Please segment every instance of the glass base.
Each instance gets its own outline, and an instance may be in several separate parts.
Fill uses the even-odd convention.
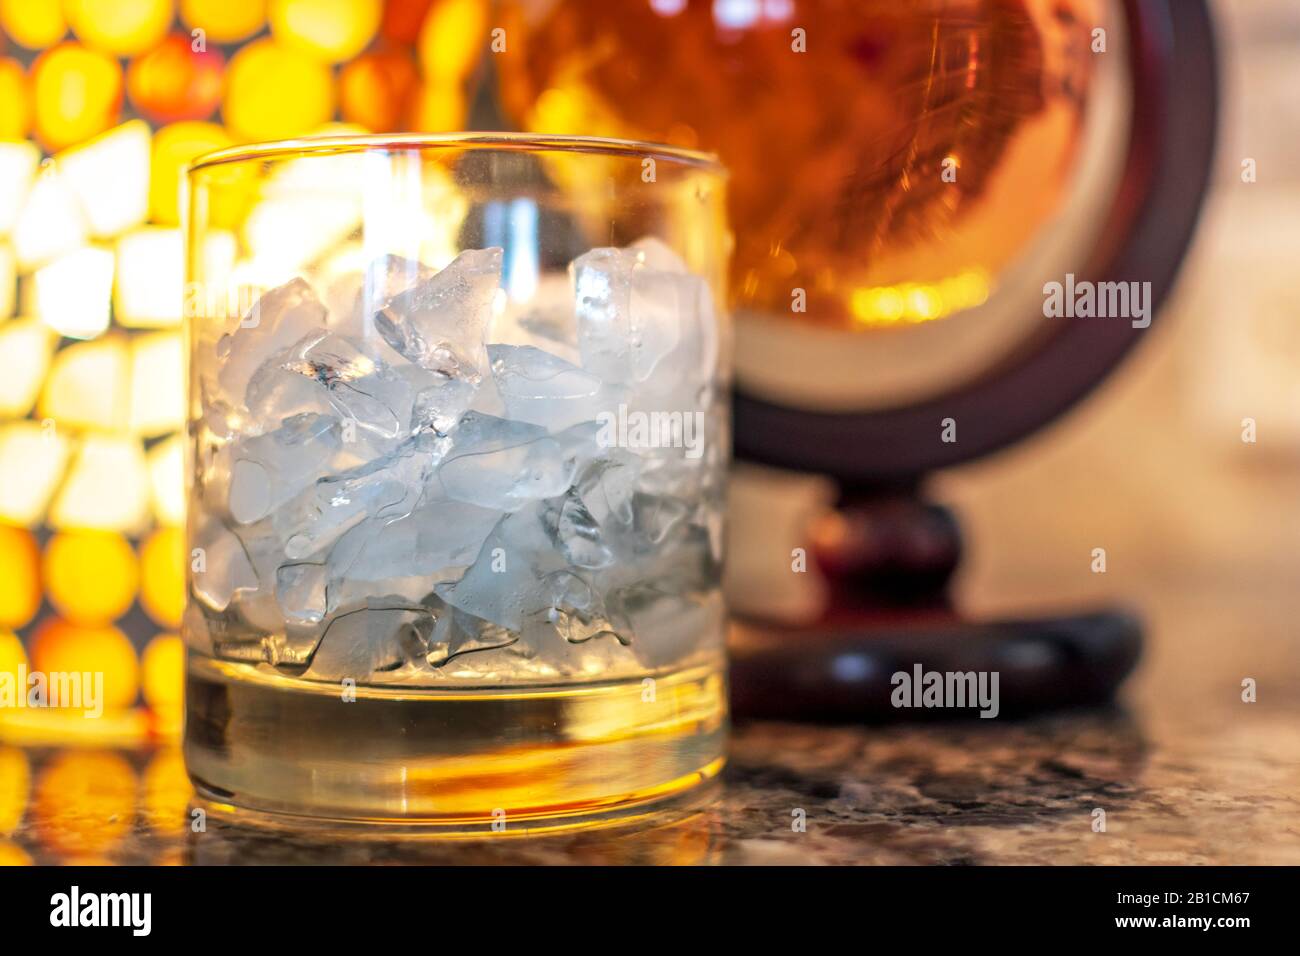
[[[345,700],[340,686],[290,678],[249,665],[190,655],[184,752],[187,767],[201,799],[217,812],[306,818],[343,823],[419,826],[449,833],[531,832],[606,822],[648,809],[716,775],[723,765],[726,730],[726,683],[721,663],[630,680],[557,686],[472,689],[356,687],[354,700]]]

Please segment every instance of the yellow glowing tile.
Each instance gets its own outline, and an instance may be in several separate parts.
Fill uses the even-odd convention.
[[[21,63],[14,59],[5,57],[0,59],[0,139],[11,140],[22,140],[28,133],[31,121],[31,106],[30,89],[27,76]]]
[[[330,120],[335,109],[333,76],[329,66],[299,50],[287,47],[270,38],[262,38],[246,45],[234,55],[227,70],[223,117],[227,125],[237,136],[250,140],[271,140],[302,135]]]
[[[87,236],[87,223],[78,201],[69,184],[51,165],[43,169],[28,193],[13,227],[12,240],[18,264],[23,271],[27,271],[81,246]],[[14,165],[20,165],[22,161],[14,157]]]
[[[56,528],[114,530],[129,533],[137,531],[147,522],[149,511],[149,478],[143,450],[136,439],[94,434],[85,436],[50,510],[50,521]]]
[[[5,570],[0,576],[0,627],[15,628],[25,626],[35,615],[40,606],[42,591],[39,573],[39,549],[34,537],[26,529],[0,524],[0,566]]]
[[[184,481],[183,465],[184,459],[184,440],[179,434],[157,444],[149,450],[147,458],[154,515],[159,524],[181,527],[185,521]]]
[[[97,336],[108,328],[115,256],[110,251],[96,248],[85,247],[61,257],[38,270],[35,276],[35,313],[52,329],[67,337],[87,339]]]
[[[63,474],[69,455],[69,440],[60,433],[52,422],[18,421],[0,427],[0,521],[29,526],[40,521]]]
[[[90,626],[108,624],[125,614],[134,601],[139,580],[138,562],[130,544],[119,533],[77,531],[57,534],[47,543],[42,568],[47,593],[54,608],[72,623]]]
[[[183,289],[184,279],[183,242],[180,230],[154,227],[142,227],[123,236],[116,242],[116,270],[114,290],[114,315],[118,324],[129,328],[170,327],[180,324],[184,302]]]
[[[456,82],[463,80],[476,64],[486,44],[488,25],[489,0],[445,0],[430,11],[421,28],[417,44],[418,53],[424,75],[432,79]]]
[[[185,390],[184,385],[184,355],[180,332],[166,332],[135,336],[131,340],[131,390],[129,426],[132,431],[144,437],[155,437],[180,428],[183,424]]]
[[[64,42],[42,53],[32,66],[32,88],[35,107],[34,120],[36,137],[49,151],[56,151],[87,139],[107,129],[116,121],[120,113],[123,90],[123,77],[120,63],[112,57],[74,42]]]
[[[63,152],[55,157],[57,167],[84,211],[91,235],[97,238],[110,238],[144,221],[148,214],[151,137],[148,125],[143,120],[132,120],[81,145]]]
[[[46,374],[56,338],[55,334],[38,319],[24,318],[0,324],[0,414],[9,417],[23,417],[30,411],[39,393]]]
[[[39,627],[31,642],[30,651],[32,667],[47,673],[57,672],[70,673],[91,671],[103,674],[103,709],[107,711],[131,706],[136,701],[139,684],[139,665],[134,648],[122,631],[110,625],[88,626],[51,618]]]
[[[7,235],[11,232],[26,201],[40,160],[40,151],[35,144],[28,142],[0,142],[0,235]]]
[[[67,28],[64,16],[62,0],[0,0],[0,26],[16,42],[30,49],[43,49],[63,38]]]
[[[382,11],[380,0],[269,0],[268,17],[271,30],[276,39],[326,62],[335,63],[350,59],[360,53],[374,37],[379,27]]]
[[[151,48],[164,37],[172,21],[173,11],[172,0],[68,0],[64,0],[65,14],[69,25],[78,38],[90,46],[118,56],[131,56]]]
[[[172,123],[157,130],[153,139],[150,190],[150,217],[154,222],[172,226],[179,222],[178,203],[182,168],[199,155],[231,145],[233,141],[227,132],[218,124],[196,121]],[[232,220],[221,218],[224,211],[217,209],[211,211],[214,218],[226,223]]]
[[[208,42],[229,43],[243,40],[259,31],[266,22],[266,0],[242,0],[235,2],[228,0],[180,0],[180,17],[188,27],[204,30]]]
[[[16,279],[16,258],[12,249],[8,244],[0,242],[0,321],[14,314]]]
[[[173,633],[161,633],[144,647],[142,661],[144,676],[144,702],[156,710],[179,711],[185,700],[185,644]]]
[[[186,598],[186,546],[184,532],[178,527],[161,527],[148,537],[141,547],[140,561],[141,571],[141,603],[151,618],[162,627],[175,628],[180,626]]]
[[[120,430],[127,426],[130,412],[130,354],[126,337],[119,334],[92,342],[72,344],[56,353],[38,405],[38,417],[55,421],[60,428]]]

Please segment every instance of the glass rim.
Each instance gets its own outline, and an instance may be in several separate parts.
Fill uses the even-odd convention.
[[[652,158],[725,176],[728,172],[716,154],[658,143],[628,139],[562,134],[540,134],[509,132],[456,132],[452,133],[332,134],[236,145],[201,154],[184,167],[186,179],[196,172],[218,166],[253,160],[272,159],[308,154],[333,155],[376,150],[462,149],[467,150],[495,149],[518,152],[556,152]]]

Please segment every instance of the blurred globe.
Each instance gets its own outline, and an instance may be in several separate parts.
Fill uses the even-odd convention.
[[[806,292],[806,319],[830,327],[873,328],[942,318],[985,301],[1007,267],[1060,212],[1081,148],[1086,97],[1098,53],[1094,33],[1109,5],[1103,0],[674,0],[537,2],[507,0],[505,14],[511,55],[497,57],[503,101],[514,122],[533,132],[582,132],[662,141],[718,152],[731,171],[730,214],[736,241],[731,281],[736,307],[789,316],[795,288]]]

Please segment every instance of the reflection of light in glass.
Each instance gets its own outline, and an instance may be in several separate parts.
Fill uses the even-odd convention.
[[[105,133],[91,141],[55,156],[55,162],[62,177],[84,210],[92,236],[100,238],[112,237],[142,222],[147,217],[149,202],[149,164],[151,147],[149,127],[143,120],[133,120]]]
[[[0,520],[22,525],[34,525],[44,515],[50,499],[63,472],[70,451],[69,442],[50,425],[29,421],[19,421],[0,427]]]
[[[149,514],[149,479],[143,451],[137,441],[131,438],[90,434],[83,438],[81,446],[50,510],[49,520],[55,527],[113,530],[136,533],[146,524]]]
[[[183,425],[184,402],[184,352],[180,335],[177,331],[134,336],[131,340],[131,389],[129,422],[130,430],[144,437],[156,437],[179,428]]]
[[[856,321],[863,326],[886,326],[896,324],[913,324],[942,318],[963,310],[976,307],[987,300],[989,291],[988,277],[982,270],[975,269],[965,271],[936,283],[905,283],[894,286],[867,287],[855,290],[850,294],[849,304]]]
[[[108,328],[113,272],[113,254],[105,250],[87,247],[63,256],[38,270],[35,277],[36,313],[51,328],[68,337],[88,339],[97,336]]]
[[[87,225],[74,194],[65,180],[52,166],[45,166],[28,194],[15,223],[12,237],[14,249],[20,269],[29,270],[81,246],[87,234]]]
[[[25,203],[40,159],[40,152],[34,144],[27,142],[0,142],[0,234],[7,234],[12,230]]]
[[[78,38],[90,46],[118,56],[131,56],[153,47],[163,38],[172,20],[172,0],[68,0],[64,0],[66,14],[69,25]]]
[[[114,296],[115,318],[119,324],[130,328],[175,326],[180,323],[183,301],[183,242],[180,230],[151,227],[143,227],[120,237],[116,245],[116,279]]]
[[[119,534],[96,532],[66,532],[55,535],[46,546],[43,564],[43,577],[51,603],[71,623],[91,626],[111,623],[127,611],[134,600],[139,579],[136,557],[129,543]]]
[[[64,16],[62,0],[0,0],[0,24],[6,33],[18,43],[30,49],[44,49],[62,39],[66,32],[67,26]]]
[[[63,427],[117,430],[125,428],[128,420],[130,393],[130,369],[126,339],[119,334],[92,342],[73,344],[56,353],[38,405],[39,417],[57,422]]]
[[[189,27],[203,29],[209,42],[228,43],[243,40],[259,31],[266,21],[266,0],[242,0],[235,2],[228,0],[180,0],[179,10],[182,21]]]
[[[118,118],[122,97],[122,77],[120,65],[116,59],[73,42],[66,42],[44,51],[32,66],[34,114],[34,124],[37,137],[50,150],[57,150],[89,138],[108,128]]]
[[[181,526],[185,518],[183,461],[183,438],[178,435],[167,439],[150,448],[147,457],[147,464],[155,518],[161,524]]]
[[[14,320],[0,325],[0,385],[0,414],[10,417],[23,417],[30,411],[36,400],[45,377],[55,340],[55,334],[39,320],[29,318]]]
[[[305,134],[329,121],[334,111],[334,90],[332,73],[327,65],[298,50],[288,48],[269,38],[263,38],[244,46],[233,57],[227,71],[223,113],[226,123],[236,135],[251,140],[272,140]]]
[[[357,209],[350,199],[344,196],[323,194],[271,198],[257,205],[250,213],[245,223],[244,237],[255,262],[270,276],[279,277],[275,284],[284,281],[342,241],[356,227],[359,217]]]
[[[268,17],[271,30],[276,39],[326,62],[334,63],[353,58],[367,46],[378,30],[382,10],[380,0],[269,0]]]
[[[5,570],[0,576],[0,628],[18,628],[28,624],[40,606],[42,590],[39,575],[39,550],[33,535],[28,530],[0,524],[0,567]]]
[[[417,152],[409,152],[401,156],[368,153],[363,156],[364,174],[363,208],[365,261],[369,262],[385,254],[394,254],[417,260],[435,268],[443,268],[457,253],[457,236],[468,208],[467,200],[444,170],[432,165],[425,166]]]
[[[504,249],[503,276],[504,287],[511,301],[524,302],[530,301],[537,289],[539,270],[537,229],[538,213],[536,202],[527,198],[516,198],[508,203],[492,202],[484,208],[484,237],[486,246],[499,246]]]

